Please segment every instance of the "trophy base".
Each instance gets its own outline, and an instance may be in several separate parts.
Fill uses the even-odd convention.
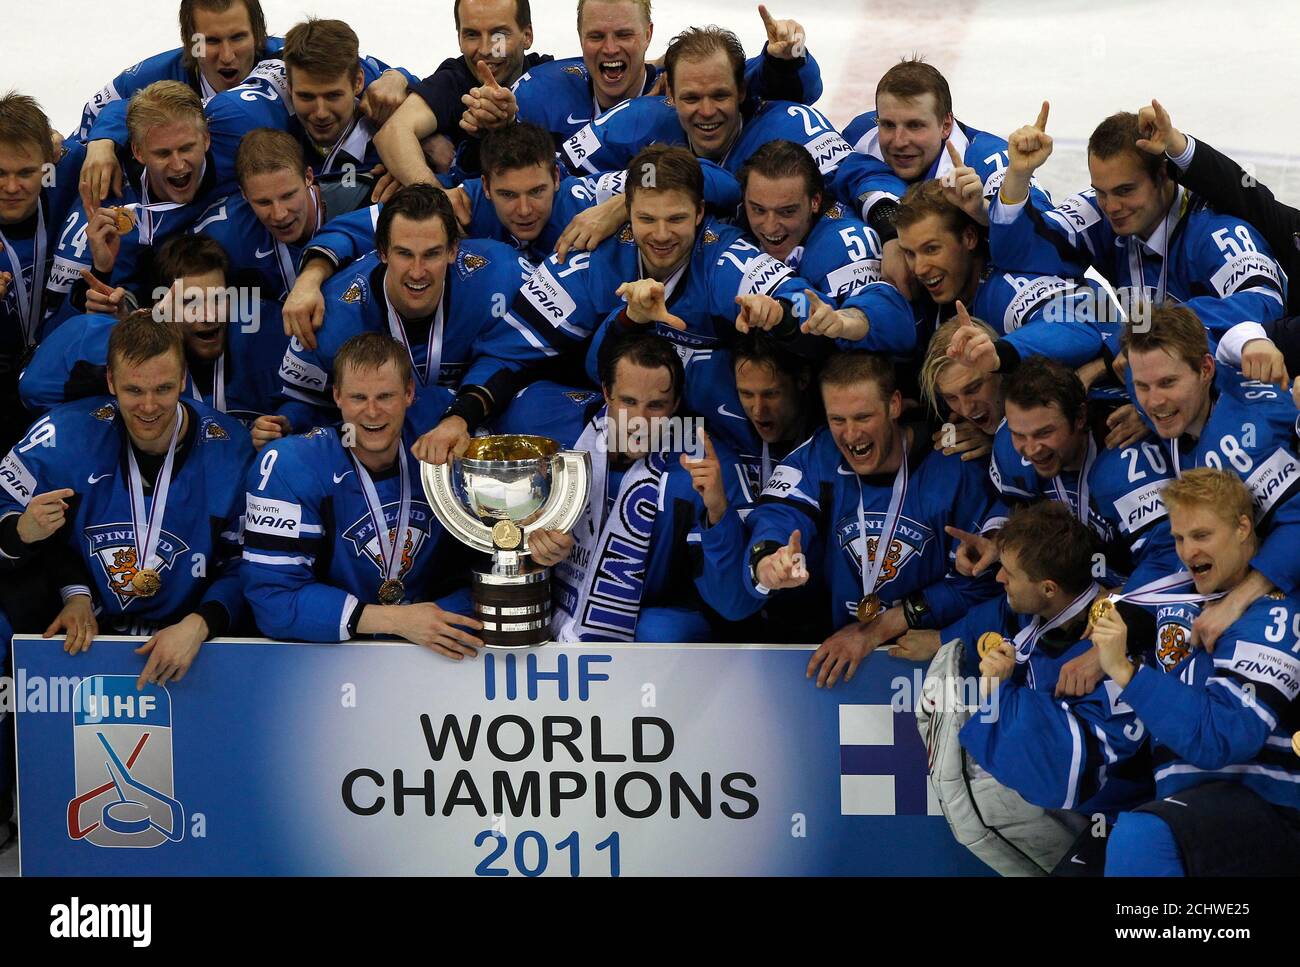
[[[473,575],[472,598],[475,617],[484,625],[478,635],[489,648],[525,648],[543,644],[551,640],[551,588],[549,568],[518,575],[499,575],[475,571]]]

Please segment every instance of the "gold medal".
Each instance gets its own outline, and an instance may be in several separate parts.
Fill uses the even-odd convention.
[[[115,229],[119,235],[124,235],[131,231],[135,224],[135,219],[134,215],[130,209],[122,207],[115,207],[112,209],[115,222]]]
[[[378,590],[378,598],[380,603],[386,605],[394,605],[400,603],[404,596],[404,586],[400,580],[390,579],[381,583]]]
[[[1098,624],[1101,619],[1115,608],[1114,602],[1108,598],[1102,598],[1091,605],[1089,612],[1089,618],[1090,624],[1094,627]]]
[[[161,590],[162,582],[159,573],[153,569],[148,568],[139,570],[132,576],[131,583],[137,595],[148,598],[154,596]]]
[[[1300,730],[1292,735],[1292,746],[1293,750],[1297,756],[1300,756]]]
[[[501,520],[494,525],[491,532],[494,545],[497,549],[509,551],[518,548],[522,539],[522,530],[511,520]]]
[[[980,635],[977,641],[977,651],[980,658],[985,658],[1004,642],[1003,636],[999,633],[995,631],[989,631]]]
[[[872,593],[862,598],[857,607],[856,615],[859,622],[863,624],[868,624],[875,620],[885,610],[878,594]]]

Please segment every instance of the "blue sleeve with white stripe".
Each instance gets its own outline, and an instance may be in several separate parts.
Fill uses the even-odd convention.
[[[375,228],[382,205],[372,205],[329,219],[313,237],[302,255],[304,264],[313,253],[324,255],[339,269],[375,250]]]
[[[1128,708],[1113,708],[1104,682],[1082,700],[1056,700],[1049,690],[1037,690],[1018,680],[1018,675],[999,684],[995,704],[987,701],[960,730],[960,741],[973,758],[1001,783],[1013,789],[1032,804],[1051,809],[1075,809],[1095,798],[1107,781],[1107,768],[1135,753],[1141,742],[1142,725]]]
[[[1027,202],[1016,206],[1006,206],[996,194],[991,201],[988,239],[992,260],[996,265],[1013,271],[1080,278],[1095,259],[1103,259],[1100,271],[1107,271],[1105,259],[1110,253],[1097,253],[1090,232],[1097,230],[1104,220],[1095,199],[1095,192],[1090,189],[1066,199],[1062,204],[1044,212]]]
[[[1264,322],[1280,318],[1285,314],[1288,281],[1263,238],[1249,224],[1228,216],[1199,212],[1188,217],[1182,250],[1191,257],[1186,270],[1193,290],[1209,290],[1207,294],[1184,299],[1184,304],[1197,314],[1214,341],[1221,340],[1227,331],[1240,322]]]
[[[892,284],[884,281],[877,281],[869,284],[855,292],[844,297],[840,304],[841,309],[858,309],[866,315],[869,327],[866,336],[857,341],[837,340],[837,346],[848,349],[861,349],[901,356],[908,356],[915,350],[917,341],[917,321],[911,305]]]
[[[323,491],[308,440],[301,436],[268,443],[250,469],[247,482],[242,576],[244,591],[260,630],[269,637],[327,642],[343,640],[357,599],[347,591],[319,582],[315,574],[316,557],[328,548],[320,513]]]

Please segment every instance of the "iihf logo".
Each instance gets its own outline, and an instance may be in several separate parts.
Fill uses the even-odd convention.
[[[174,798],[170,697],[165,688],[149,684],[143,692],[136,692],[134,675],[93,676],[79,682],[74,697],[74,741],[76,796],[68,803],[67,824],[69,837],[103,847],[151,848],[168,841],[179,842],[184,836],[184,806]]]

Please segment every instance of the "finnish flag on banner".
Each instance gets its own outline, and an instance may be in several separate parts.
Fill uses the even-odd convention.
[[[894,711],[889,704],[840,704],[839,709],[839,730],[842,815],[942,815],[928,780],[926,751],[912,714]]]

